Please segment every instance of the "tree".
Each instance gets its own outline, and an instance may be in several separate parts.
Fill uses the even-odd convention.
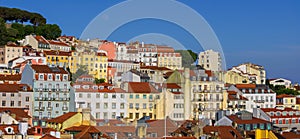
[[[197,57],[197,54],[195,53],[191,50],[177,50],[174,52],[177,52],[181,54],[182,58],[182,66],[185,67],[190,68],[195,67],[191,65],[196,61]]]
[[[79,67],[76,72],[72,75],[72,82],[75,82],[79,76],[80,77],[81,75],[85,75],[88,74],[87,66],[85,65],[79,65]]]
[[[18,34],[16,36],[17,39],[21,39],[25,37],[25,33],[24,26],[21,24],[17,23],[13,23],[11,26],[11,28],[13,28],[17,30],[18,32]]]
[[[28,35],[32,34],[33,32],[34,34],[34,27],[30,25],[26,25],[24,28],[24,32],[25,36]]]
[[[60,36],[61,36],[61,32],[62,32],[59,26],[55,24],[44,24],[46,25],[41,25],[36,27],[36,31],[35,31],[37,35],[41,35],[45,37],[47,39],[55,39]]]
[[[5,45],[6,44],[8,40],[7,39],[7,33],[5,25],[5,21],[1,18],[0,19],[0,45]],[[1,14],[1,10],[0,12]]]

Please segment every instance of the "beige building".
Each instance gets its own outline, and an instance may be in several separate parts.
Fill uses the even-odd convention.
[[[258,84],[265,84],[266,82],[266,72],[263,66],[258,65],[250,63],[246,63],[235,66],[228,70],[226,74],[225,75],[225,79],[226,83],[239,84],[247,83],[247,84],[251,83]]]
[[[32,35],[27,35],[26,37],[25,35],[25,40],[23,45],[26,46],[24,45],[29,45],[33,47],[31,48],[38,50],[38,51],[41,50],[50,50],[50,45],[48,41],[42,36]]]
[[[158,66],[161,67],[166,67],[173,70],[180,69],[182,69],[182,58],[180,54],[181,53],[158,53]]]
[[[5,45],[2,49],[4,51],[2,51],[0,56],[1,60],[0,61],[4,63],[2,64],[8,64],[9,61],[15,58],[22,57],[23,53],[23,48],[22,46],[18,46],[14,44],[7,44],[9,45]]]
[[[222,60],[219,52],[216,52],[212,50],[207,50],[203,52],[201,52],[199,53],[198,60],[198,65],[199,65],[206,69],[206,70],[217,71],[221,71],[222,69]]]

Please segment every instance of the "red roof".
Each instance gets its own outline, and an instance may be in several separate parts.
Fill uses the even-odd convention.
[[[61,51],[52,50],[48,51],[44,51],[45,54],[48,55],[62,56],[71,56],[71,53],[73,52],[67,52]]]
[[[229,119],[238,124],[249,124],[264,123],[271,123],[271,122],[264,120],[254,117],[253,116],[251,120],[243,120],[237,117],[239,116],[235,115],[231,115],[226,117],[230,118]]]
[[[248,88],[255,89],[256,88],[256,84],[236,84],[236,86],[235,84],[236,88],[241,89]]]
[[[31,65],[32,69],[35,70],[36,73],[57,73],[64,74],[68,74],[68,72],[62,68],[58,67],[54,67],[54,69],[59,69],[56,71],[57,70],[53,71],[49,66],[45,65]]]
[[[0,80],[7,81],[20,81],[21,79],[21,74],[17,74],[15,75],[0,75]]]
[[[46,134],[39,139],[60,139],[58,138],[57,138],[49,134]]]
[[[21,121],[25,118],[31,118],[31,117],[28,112],[28,109],[26,108],[17,108],[5,107],[1,107],[0,110],[1,114],[3,112],[9,112],[11,116],[11,114],[13,114],[17,117],[14,119],[18,120],[22,120]]]
[[[159,93],[150,83],[146,82],[129,82],[128,85],[128,92],[131,93]]]
[[[205,73],[209,76],[207,77],[212,77],[213,76],[213,72],[210,70],[205,70]]]
[[[151,66],[141,66],[140,69],[145,69],[158,70],[170,70],[170,69],[165,67]]]
[[[29,85],[25,84],[0,84],[0,89],[1,87],[0,92],[18,93],[19,91],[23,91],[27,92],[32,91],[32,90]],[[26,87],[26,91],[25,89]]]
[[[297,96],[285,94],[280,94],[282,95],[277,95],[276,98],[288,98],[295,97]]]
[[[5,125],[1,124],[0,127],[0,131],[2,131],[4,135],[12,135],[12,134],[8,134],[5,129],[8,127],[14,128],[13,129],[14,133],[13,134],[18,134],[19,133],[19,129],[17,124],[7,125]]]
[[[42,36],[35,36],[35,38],[38,42],[46,44],[49,44],[47,40]]]
[[[241,134],[235,129],[230,126],[206,126],[203,128],[203,132],[206,134],[209,134],[216,135],[216,134],[213,134],[217,132],[217,134],[218,137],[222,139],[231,139],[235,138],[237,139],[241,139],[243,138]]]
[[[49,43],[53,45],[57,45],[71,47],[69,45],[63,42],[55,40],[48,40]]]
[[[297,110],[290,108],[278,109],[280,108],[261,108],[262,111],[267,112],[279,112],[288,111],[286,112],[293,111],[300,111],[298,110]]]
[[[67,113],[55,118],[47,120],[48,123],[63,123],[64,122],[78,113],[79,112],[69,112]]]
[[[73,132],[71,131],[80,132],[75,135],[75,139],[85,139],[92,138],[91,133],[99,133],[103,131],[100,131],[97,127],[93,126],[85,126],[83,125],[79,126],[75,126],[65,129],[67,131]],[[105,134],[103,134],[98,138],[101,139],[99,138],[111,139],[110,137]]]

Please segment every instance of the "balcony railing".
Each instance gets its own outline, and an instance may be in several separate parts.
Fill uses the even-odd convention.
[[[59,88],[61,89],[54,88],[50,89],[52,88],[35,88],[34,91],[37,92],[68,92],[71,90],[69,89],[65,89]]]
[[[255,103],[264,103],[266,101],[264,100],[254,100]]]
[[[68,107],[62,107],[63,112],[64,111],[67,111],[68,109]]]
[[[71,99],[68,97],[58,98],[56,97],[35,97],[35,101],[68,101]]]
[[[34,110],[37,111],[44,111],[45,109],[45,107],[41,107],[43,106],[39,107],[35,107]]]
[[[47,107],[47,111],[52,111],[53,109],[53,107]]]

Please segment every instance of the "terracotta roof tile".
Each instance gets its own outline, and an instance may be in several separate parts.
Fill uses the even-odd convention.
[[[69,45],[63,42],[55,40],[48,40],[49,43],[53,45],[58,45],[62,46],[71,47]]]
[[[32,91],[32,90],[29,85],[25,84],[0,84],[0,89],[1,87],[0,92],[19,93],[17,92],[22,91],[27,92]],[[26,89],[26,90],[23,89],[27,88]]]
[[[32,69],[34,69],[36,73],[57,73],[64,74],[68,74],[68,72],[62,68],[58,67],[50,68],[49,66],[45,65],[31,65]],[[55,71],[53,70],[54,68],[55,70]]]
[[[238,124],[248,124],[263,123],[271,123],[271,122],[264,120],[254,117],[253,116],[251,120],[243,120],[237,117],[239,116],[235,115],[231,115],[226,117],[230,118],[229,119]]]
[[[150,83],[146,82],[129,82],[128,85],[128,92],[131,93],[159,93]]]
[[[7,81],[20,81],[21,79],[21,74],[17,74],[15,75],[0,75],[0,80]]]
[[[35,38],[38,42],[46,44],[50,44],[49,43],[43,36],[35,36]]]
[[[282,95],[277,95],[276,98],[288,98],[295,97],[297,96],[285,94],[280,94]]]
[[[58,138],[57,138],[49,134],[46,134],[39,139],[60,139]]]
[[[8,134],[5,129],[8,127],[9,127],[13,128],[14,134],[18,134],[19,132],[18,125],[16,124],[9,125],[5,125],[1,124],[0,126],[0,130],[2,131],[4,135],[10,135],[12,134]]]
[[[203,128],[203,132],[206,134],[210,134],[211,136],[211,134],[216,132],[219,134],[217,134],[219,138],[224,139],[231,139],[235,138],[237,139],[241,139],[243,138],[241,134],[235,129],[230,126],[206,126]]]
[[[247,88],[255,89],[256,88],[256,84],[236,84],[236,86],[235,84],[236,88],[240,89]]]
[[[27,119],[31,118],[31,117],[28,112],[28,108],[17,108],[5,107],[1,107],[0,110],[1,114],[3,112],[10,112],[10,115],[13,114],[16,116],[16,120],[20,120],[21,121],[25,118],[29,118]]]
[[[141,66],[140,69],[145,69],[158,70],[172,70],[170,69],[165,67],[151,66]]]

